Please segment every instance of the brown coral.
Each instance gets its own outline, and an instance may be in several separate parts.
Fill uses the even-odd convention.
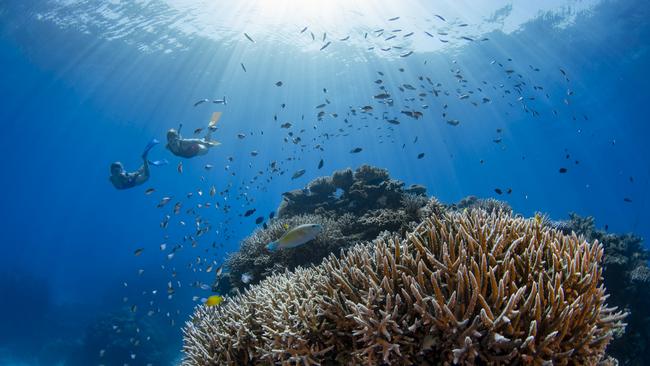
[[[595,364],[601,360],[614,331],[621,328],[624,315],[605,305],[605,290],[601,283],[603,249],[598,243],[590,244],[575,235],[568,236],[538,223],[501,212],[489,214],[481,209],[463,213],[449,213],[427,219],[403,240],[391,239],[355,246],[339,258],[332,255],[320,265],[270,277],[218,308],[199,307],[185,329],[185,365],[284,363],[289,364],[448,364],[452,363]]]

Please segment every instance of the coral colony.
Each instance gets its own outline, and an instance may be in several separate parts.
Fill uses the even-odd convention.
[[[184,329],[184,366],[225,364],[368,365],[509,364],[614,364],[618,362],[605,351],[610,342],[626,344],[632,340],[623,341],[626,317],[644,317],[649,312],[630,299],[630,287],[612,289],[616,297],[609,298],[604,284],[620,287],[608,280],[608,271],[621,271],[621,281],[637,284],[647,269],[647,256],[636,237],[611,235],[595,229],[592,221],[572,215],[569,221],[554,222],[541,215],[528,219],[515,215],[506,203],[469,197],[456,204],[446,206],[426,196],[426,188],[414,185],[404,189],[404,183],[390,178],[386,170],[363,165],[353,172],[350,168],[312,181],[306,189],[285,193],[276,218],[244,240],[240,251],[228,259],[231,293],[221,307],[199,306]],[[296,249],[269,253],[263,246],[281,236],[287,228],[313,221],[323,225],[323,232],[312,242]],[[615,356],[626,361],[643,358],[632,350],[616,350]],[[254,285],[240,282],[243,273],[253,273]],[[645,334],[643,327],[637,327],[635,337]],[[611,259],[621,265],[612,268]]]
[[[482,209],[430,216],[404,237],[385,238],[354,246],[338,257],[332,255],[316,266],[271,276],[230,300],[225,306],[218,308],[199,307],[185,329],[184,365],[281,363],[294,364],[374,364],[505,363],[516,359],[531,364],[595,364],[604,359],[605,349],[615,331],[621,329],[626,314],[607,306],[605,289],[602,285],[602,246],[542,225],[537,220],[520,218],[501,212],[489,214]]]

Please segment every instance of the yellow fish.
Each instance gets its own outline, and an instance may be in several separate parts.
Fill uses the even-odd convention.
[[[213,295],[209,297],[208,297],[205,302],[204,304],[209,307],[216,306],[220,305],[224,300],[225,299],[221,296],[217,295]]]

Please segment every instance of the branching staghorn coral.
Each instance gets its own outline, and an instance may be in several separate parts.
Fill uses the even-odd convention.
[[[556,222],[555,226],[560,228],[566,233],[574,232],[592,241],[597,240],[604,248],[603,272],[604,282],[609,289],[611,296],[609,302],[630,312],[627,319],[629,324],[624,334],[618,334],[608,348],[608,353],[616,358],[624,365],[646,365],[650,364],[650,308],[650,268],[647,263],[650,258],[650,251],[644,247],[642,238],[632,234],[613,234],[596,228],[594,217],[583,217],[571,212],[568,220]]]
[[[331,255],[320,265],[272,276],[240,294],[228,299],[224,306],[216,308],[198,307],[192,321],[184,329],[185,366],[225,364],[365,364],[498,364],[511,363],[534,364],[598,364],[614,331],[622,328],[625,315],[606,305],[605,290],[601,283],[603,249],[597,242],[590,244],[575,235],[568,236],[531,220],[513,217],[508,213],[473,210],[429,217],[403,239],[378,239],[372,243],[356,245],[338,257]]]

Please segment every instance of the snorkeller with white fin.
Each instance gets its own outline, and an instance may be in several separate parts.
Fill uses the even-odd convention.
[[[171,151],[174,155],[185,158],[192,158],[198,156],[207,154],[210,148],[220,145],[222,143],[211,139],[211,135],[214,130],[216,130],[216,124],[221,115],[221,112],[214,112],[208,127],[208,132],[204,138],[183,138],[180,133],[182,127],[182,123],[177,130],[173,129],[168,130],[167,135],[167,149]]]

